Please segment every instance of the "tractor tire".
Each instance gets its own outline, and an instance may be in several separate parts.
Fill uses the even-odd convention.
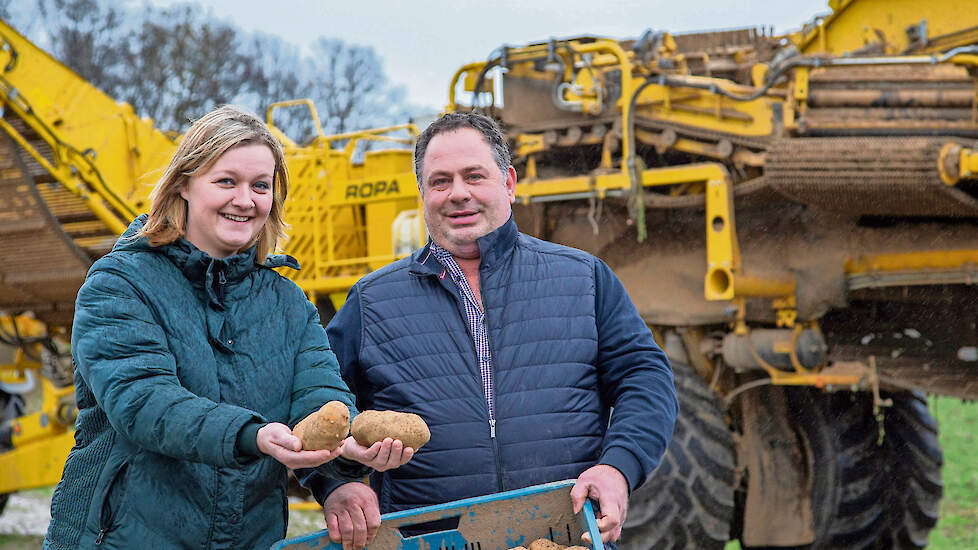
[[[734,492],[735,454],[732,437],[721,408],[710,388],[687,364],[672,361],[680,408],[673,437],[659,465],[644,484],[632,493],[619,547],[625,550],[676,549],[722,549],[728,539],[734,514]]]
[[[818,544],[830,538],[835,510],[834,504],[843,492],[839,484],[839,452],[834,422],[823,392],[803,387],[764,386],[751,391],[760,393],[759,399],[763,402],[783,400],[787,405],[787,414],[794,433],[792,438],[798,443],[798,453],[806,458],[806,462],[812,466],[808,474],[811,481],[810,507],[813,521],[815,543],[810,545],[777,547],[748,545],[743,542],[744,508],[746,501],[745,487],[739,487],[735,496],[737,505],[735,522],[732,530],[735,538],[740,539],[743,550],[769,550],[791,548],[798,550],[814,550],[823,548]],[[750,471],[745,471],[746,482],[750,483]]]
[[[892,406],[883,408],[882,443],[880,439],[881,428],[873,412],[872,396],[868,392],[827,394],[808,388],[769,388],[761,391],[784,391],[802,451],[810,454],[812,488],[811,505],[814,523],[815,542],[795,548],[799,550],[914,550],[924,548],[930,531],[936,523],[942,490],[940,471],[942,456],[938,443],[936,422],[928,411],[925,398],[918,392],[901,392],[882,396],[892,400]],[[747,550],[758,550],[765,547],[743,546]],[[740,493],[738,503],[744,503]]]
[[[884,396],[892,400],[892,406],[883,408],[882,439],[880,443],[880,429],[872,411],[872,398],[866,394],[832,396],[831,407],[839,421],[842,447],[839,457],[840,482],[842,489],[831,527],[831,539],[817,548],[834,549],[921,549],[926,547],[930,531],[936,525],[943,488],[940,471],[943,460],[937,437],[937,424],[927,408],[925,397],[920,392],[901,392]]]

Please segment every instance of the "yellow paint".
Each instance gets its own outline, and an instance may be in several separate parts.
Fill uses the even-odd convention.
[[[902,271],[934,269],[934,270],[973,267],[978,266],[978,250],[946,250],[942,251],[934,251],[888,254],[868,255],[850,259],[845,262],[845,272],[850,275]]]
[[[0,489],[1,493],[55,485],[60,480],[69,451],[74,444],[74,431],[67,431],[0,454]]]
[[[928,0],[924,2],[916,0],[840,0],[830,2],[833,12],[816,26],[789,36],[803,54],[822,54],[843,55],[873,44],[883,45],[886,54],[892,55],[907,51],[910,45],[906,29],[926,21],[926,36],[928,44],[933,43],[936,50],[943,51],[955,46],[973,43],[974,34],[960,32],[978,26],[978,13],[974,9],[974,3],[969,0]],[[932,51],[925,48],[918,51],[925,53]]]
[[[520,134],[516,140],[516,149],[514,152],[515,156],[520,157],[524,157],[537,152],[543,151],[545,148],[543,134]]]

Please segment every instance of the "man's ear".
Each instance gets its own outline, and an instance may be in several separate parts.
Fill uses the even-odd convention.
[[[506,188],[508,197],[511,204],[515,202],[515,192],[517,177],[515,169],[511,164],[507,169],[504,184]]]

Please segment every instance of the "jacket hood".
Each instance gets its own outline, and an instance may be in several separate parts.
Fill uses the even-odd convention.
[[[148,214],[142,214],[134,220],[113,247],[112,252],[150,252],[163,254],[178,267],[192,284],[205,289],[210,302],[223,310],[224,292],[227,284],[241,281],[250,273],[262,267],[270,268],[287,267],[298,270],[300,267],[296,259],[286,254],[271,254],[262,265],[256,264],[255,257],[257,246],[253,246],[237,254],[222,259],[214,258],[184,238],[179,238],[168,245],[152,246],[146,238],[138,235],[148,219]]]

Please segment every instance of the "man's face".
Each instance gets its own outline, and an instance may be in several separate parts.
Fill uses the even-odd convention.
[[[461,128],[454,131],[437,134],[429,143],[423,159],[422,186],[423,212],[428,232],[434,241],[459,258],[479,258],[479,252],[476,240],[503,225],[511,216],[511,205],[515,199],[516,174],[512,166],[503,174],[497,165],[488,144],[480,132],[471,128]]]

